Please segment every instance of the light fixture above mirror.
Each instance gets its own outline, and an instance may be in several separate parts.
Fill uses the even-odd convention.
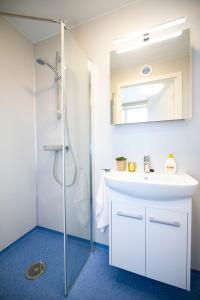
[[[118,54],[134,50],[135,49],[136,49],[144,47],[157,43],[170,39],[178,37],[182,34],[182,31],[177,31],[175,32],[174,32],[167,34],[156,37],[151,37],[145,34],[145,38],[141,38],[143,39],[137,43],[132,43],[132,45],[126,47],[115,51],[117,52],[115,53],[119,53]],[[147,37],[148,36],[148,40]]]
[[[129,33],[123,37],[117,38],[113,40],[114,45],[115,44],[118,44],[126,42],[139,37],[143,37],[146,35],[150,35],[150,34],[162,31],[176,26],[182,24],[186,21],[186,17],[182,17],[177,19],[169,21],[165,23],[159,24],[159,25],[144,29],[134,32]]]

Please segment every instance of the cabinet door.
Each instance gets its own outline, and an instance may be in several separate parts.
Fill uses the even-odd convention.
[[[187,251],[187,213],[184,213],[166,210],[150,208],[146,208],[146,276],[178,287],[186,289]]]
[[[145,208],[136,206],[131,203],[118,203],[112,202],[111,240],[111,264],[118,267],[141,275],[145,275]]]

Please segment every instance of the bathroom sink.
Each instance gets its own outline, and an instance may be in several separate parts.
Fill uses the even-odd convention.
[[[144,172],[133,172],[135,173],[127,172],[121,172],[114,170],[105,173],[105,182],[107,186],[111,189],[116,191],[133,197],[147,199],[166,199],[190,198],[194,193],[199,182],[189,175],[185,174],[169,174],[158,172],[145,174]]]

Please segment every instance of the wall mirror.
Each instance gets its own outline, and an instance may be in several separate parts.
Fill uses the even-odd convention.
[[[114,51],[110,52],[110,76],[111,122],[114,124],[121,124],[145,122],[185,119],[191,117],[191,57],[190,34],[190,29],[185,29],[178,36],[154,43],[147,43],[145,46],[136,48],[129,51],[120,52]]]

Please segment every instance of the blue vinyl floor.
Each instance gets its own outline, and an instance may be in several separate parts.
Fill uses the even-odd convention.
[[[55,300],[66,299],[63,294],[63,240],[62,236],[44,230],[40,228],[36,228],[18,242],[0,254],[0,300]],[[191,292],[189,292],[154,281],[108,265],[108,250],[100,245],[90,256],[78,278],[72,287],[67,299],[70,300],[164,300],[168,299],[177,300],[182,300],[189,299],[200,300],[200,272],[192,272],[192,285]],[[34,261],[43,260],[47,263],[47,271],[39,278],[32,281],[26,279],[24,273],[27,267]],[[70,258],[71,264],[71,268],[76,268],[78,258],[78,265],[83,264],[86,250],[84,246],[80,248],[80,242],[72,241],[70,246],[75,256],[74,261],[72,255]],[[75,255],[80,252],[80,255]]]

